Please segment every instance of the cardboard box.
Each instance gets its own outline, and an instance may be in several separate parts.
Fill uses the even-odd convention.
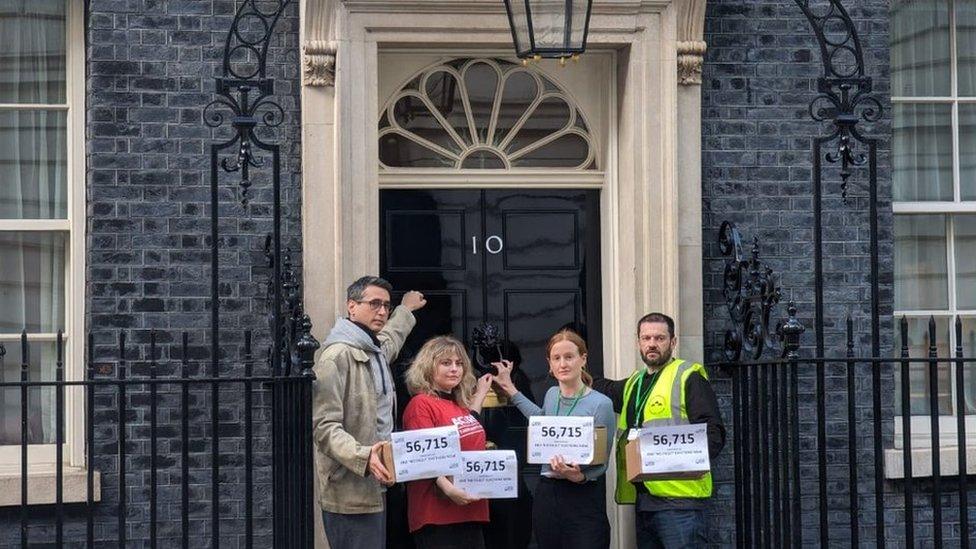
[[[608,463],[607,440],[608,435],[606,426],[594,426],[594,458],[590,465],[600,465]]]
[[[396,482],[396,477],[392,449],[392,443],[389,441],[385,441],[381,443],[380,450],[380,457],[385,468],[390,472]]]
[[[486,499],[509,499],[518,497],[518,469],[517,456],[513,450],[488,450],[484,451],[461,451],[462,468],[460,473],[454,476],[454,485],[473,496]]]
[[[626,477],[629,482],[638,482],[654,480],[678,480],[699,479],[710,471],[710,464],[707,458],[707,439],[702,432],[705,446],[705,456],[704,463],[699,463],[700,459],[694,460],[690,459],[683,462],[681,470],[657,470],[653,467],[647,467],[642,457],[642,439],[646,445],[652,431],[648,429],[643,429],[640,436],[636,436],[627,442],[625,447]],[[669,431],[682,428],[682,425],[677,427],[668,427],[663,429]],[[673,468],[673,462],[667,466]],[[700,426],[704,431],[704,425]]]
[[[394,432],[392,441],[384,441],[380,447],[380,457],[384,465],[391,474],[396,482],[455,475],[460,469],[460,444],[457,426],[450,426]],[[414,452],[409,450],[411,444],[416,444]]]

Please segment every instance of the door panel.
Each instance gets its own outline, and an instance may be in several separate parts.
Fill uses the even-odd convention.
[[[555,190],[485,191],[485,239],[497,234],[504,246],[498,254],[485,254],[486,319],[502,327],[503,334],[519,347],[523,361],[523,370],[529,377],[536,400],[540,403],[547,388],[553,384],[545,357],[545,346],[552,334],[566,326],[581,333],[590,345],[589,368],[601,365],[599,287],[599,195],[597,190]]]
[[[397,362],[402,369],[427,339],[435,335],[454,334],[463,338],[482,318],[482,264],[471,254],[470,235],[481,231],[481,192],[456,190],[416,191],[381,191],[380,201],[381,211],[381,275],[393,284],[395,303],[407,290],[419,290],[427,296],[428,305],[415,313],[417,324],[406,343]]]

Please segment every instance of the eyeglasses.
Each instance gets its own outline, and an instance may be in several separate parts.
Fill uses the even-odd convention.
[[[384,307],[387,311],[391,310],[391,302],[378,299],[374,299],[369,301],[361,300],[356,300],[356,303],[363,304],[368,304],[372,311],[377,311]]]

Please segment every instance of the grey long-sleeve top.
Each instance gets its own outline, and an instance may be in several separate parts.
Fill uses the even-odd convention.
[[[616,438],[616,424],[612,401],[606,396],[593,389],[581,397],[570,415],[581,417],[594,417],[594,427],[601,426],[607,427],[607,449],[608,463],[612,456],[612,448],[613,442]],[[572,406],[574,397],[561,397],[558,385],[550,388],[545,395],[542,409],[521,393],[517,393],[512,397],[512,401],[524,416],[555,415],[557,404],[557,399],[561,399],[559,405],[561,414],[565,414]],[[581,470],[587,479],[592,481],[598,479],[605,474],[608,464],[582,466]],[[547,464],[542,464],[542,474],[551,473],[551,467]]]

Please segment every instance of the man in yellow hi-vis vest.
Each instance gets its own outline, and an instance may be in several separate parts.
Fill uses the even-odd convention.
[[[676,339],[673,319],[663,313],[651,313],[638,320],[638,346],[644,366],[624,380],[595,379],[592,387],[610,397],[619,416],[617,453],[618,471],[623,471],[623,448],[626,443],[629,430],[646,424],[705,423],[707,427],[709,454],[713,461],[725,444],[725,429],[715,396],[703,366],[673,356]],[[710,472],[700,479],[630,483],[619,473],[615,498],[619,504],[636,504],[636,538],[638,549],[682,549],[703,547],[707,544],[705,510],[712,493],[712,480]]]

